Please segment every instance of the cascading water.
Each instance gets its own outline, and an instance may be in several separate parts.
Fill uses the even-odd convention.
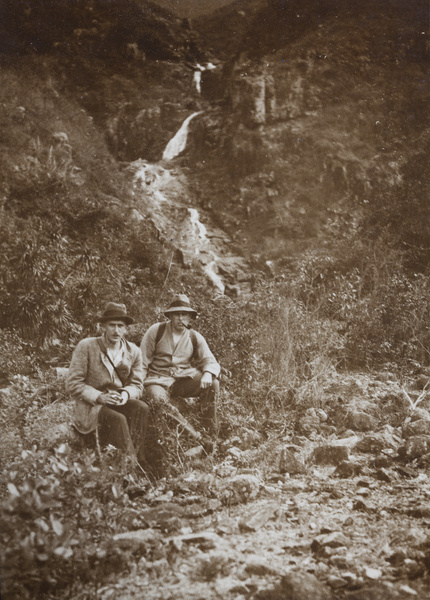
[[[201,112],[195,112],[185,119],[181,127],[175,135],[169,142],[166,147],[163,153],[163,160],[170,161],[184,151],[187,141],[189,124],[193,118],[197,116]]]
[[[200,219],[198,211],[194,208],[187,208],[190,215],[190,220],[192,227],[196,230],[198,238],[204,241],[207,239],[207,230],[204,224],[200,222],[199,218]],[[195,251],[198,252],[198,249]]]
[[[202,223],[197,209],[186,206],[183,199],[189,197],[187,177],[182,173],[181,166],[175,166],[174,171],[159,164],[150,164],[140,158],[131,165],[134,175],[135,189],[141,191],[141,206],[161,236],[177,250],[179,250],[184,264],[190,264],[195,260],[199,262],[205,274],[219,293],[224,294],[226,286],[219,272],[222,264],[224,268],[227,260],[227,269],[234,279],[235,266],[241,258],[231,254],[229,250],[230,238],[221,230],[211,225],[207,227]],[[163,155],[163,161],[171,161],[185,149],[191,120],[201,113],[195,112],[187,117],[178,131],[166,146]],[[243,277],[243,265],[239,265],[241,276],[240,282],[246,281]],[[230,275],[230,285],[233,280]]]

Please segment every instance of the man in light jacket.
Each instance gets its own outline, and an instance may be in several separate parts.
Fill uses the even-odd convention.
[[[219,393],[219,381],[220,367],[203,336],[190,328],[191,319],[197,316],[197,312],[191,307],[188,297],[184,295],[177,295],[164,313],[169,320],[163,323],[156,323],[147,330],[141,342],[145,394],[148,401],[170,402],[176,398],[199,397],[203,410],[203,425],[209,435],[217,435],[217,405]]]
[[[67,378],[67,390],[75,400],[74,425],[80,433],[87,434],[98,428],[101,444],[109,443],[121,449],[141,463],[144,459],[144,445],[148,416],[148,406],[140,400],[143,389],[143,374],[141,353],[137,346],[127,341],[124,337],[127,325],[134,322],[127,314],[125,305],[109,302],[99,320],[102,331],[101,337],[87,338],[79,342],[73,354]]]

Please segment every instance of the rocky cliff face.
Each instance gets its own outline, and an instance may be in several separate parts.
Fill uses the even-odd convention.
[[[399,4],[380,2],[371,7],[364,5],[318,16],[318,6],[306,26],[293,29],[289,19],[279,20],[273,48],[267,46],[270,36],[266,25],[273,22],[273,13],[260,11],[243,40],[250,40],[249,31],[253,31],[253,39],[224,70],[224,79],[217,82],[224,85],[223,103],[212,106],[201,120],[190,165],[201,184],[207,202],[238,230],[242,247],[249,251],[261,253],[266,259],[281,258],[318,244],[341,214],[352,222],[363,206],[383,190],[396,197],[402,182],[402,172],[410,155],[410,140],[415,139],[425,149],[429,141],[423,131],[430,124],[424,106],[429,93],[427,80],[428,66],[424,26],[426,13],[421,2],[414,3],[407,12]],[[282,26],[289,37],[279,48]]]

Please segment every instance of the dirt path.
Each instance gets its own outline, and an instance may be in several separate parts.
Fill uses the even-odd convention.
[[[340,414],[348,415],[351,408],[365,410],[368,400],[366,394],[371,388],[375,411],[385,408],[374,431],[354,431],[332,426],[325,433],[315,432],[274,441],[266,451],[272,456],[271,466],[248,467],[262,446],[241,450],[237,441],[223,444],[224,459],[204,470],[193,468],[179,478],[161,482],[158,488],[134,500],[137,518],[135,531],[117,535],[114,543],[140,557],[130,574],[99,590],[101,599],[189,600],[234,599],[287,599],[348,598],[356,600],[402,598],[430,598],[430,534],[430,480],[427,473],[428,456],[412,456],[412,448],[426,437],[406,434],[412,423],[423,422],[428,411],[422,408],[415,422],[405,407],[403,423],[396,427],[387,424],[387,418],[400,419],[393,409],[395,401],[402,403],[399,385],[395,382],[352,376],[339,382],[336,389],[357,390]],[[281,474],[277,468],[282,447],[287,453]]]

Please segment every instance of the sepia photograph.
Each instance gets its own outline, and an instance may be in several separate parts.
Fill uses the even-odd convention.
[[[0,600],[429,600],[430,594],[430,0],[0,0]]]

